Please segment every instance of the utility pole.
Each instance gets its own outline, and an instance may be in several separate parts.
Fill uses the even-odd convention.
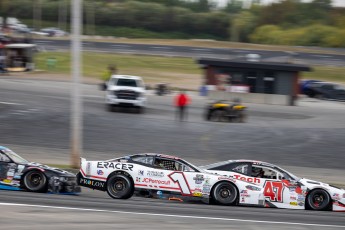
[[[81,25],[82,19],[82,0],[73,0],[71,5],[72,19],[71,18],[72,26],[72,43],[71,56],[72,60],[71,67],[73,78],[72,96],[71,115],[71,123],[72,128],[71,133],[71,164],[73,168],[79,168],[80,164],[79,159],[81,155],[82,149],[82,128],[83,122],[82,101],[81,97],[82,93],[80,82],[81,68],[81,35],[82,29]]]

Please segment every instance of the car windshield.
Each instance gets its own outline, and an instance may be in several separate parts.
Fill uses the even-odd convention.
[[[299,181],[300,179],[300,178],[293,174],[279,167],[277,167],[283,174],[287,174],[287,176],[289,176],[292,180]]]
[[[6,155],[12,159],[12,161],[13,161],[18,164],[26,164],[30,162],[28,161],[17,154],[11,150],[7,149],[3,149],[5,150],[2,150]]]

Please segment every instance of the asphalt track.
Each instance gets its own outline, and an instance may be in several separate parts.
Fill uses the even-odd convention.
[[[172,103],[173,95],[160,97],[149,94],[149,103],[145,114],[136,114],[131,111],[112,113],[105,111],[103,100],[103,92],[99,91],[96,85],[83,84],[84,114],[84,146],[83,158],[92,159],[106,159],[139,152],[159,152],[176,155],[200,165],[222,160],[244,158],[268,161],[288,168],[295,174],[338,184],[345,185],[343,168],[345,157],[343,153],[345,132],[344,112],[345,108],[343,103],[308,99],[301,100],[297,106],[277,106],[249,104],[249,119],[247,123],[228,123],[206,122],[202,117],[203,109],[207,102],[205,98],[192,94],[192,103],[187,121],[182,122],[175,120]],[[278,229],[345,229],[345,213],[301,211],[295,210],[214,206],[196,203],[183,203],[134,197],[128,200],[113,200],[105,193],[86,189],[78,196],[73,196],[6,191],[0,191],[0,212],[4,218],[0,220],[1,228],[22,229],[61,229],[140,229]],[[69,154],[70,84],[66,82],[34,80],[4,76],[0,80],[0,145],[7,146],[26,158],[33,161],[55,164],[69,164]]]
[[[83,189],[83,193],[77,196],[48,194],[39,194],[24,192],[18,192],[0,191],[1,200],[0,204],[2,217],[0,221],[2,229],[83,229],[269,229],[316,229],[345,229],[345,213],[323,212],[247,207],[237,207],[210,205],[202,203],[189,203],[133,197],[127,200],[113,200],[104,192],[95,191],[88,189]]]
[[[114,53],[135,54],[156,55],[165,56],[174,56],[198,58],[219,58],[226,59],[243,58],[245,55],[254,53],[260,55],[262,61],[274,61],[285,62],[293,60],[297,63],[312,65],[344,66],[345,60],[344,49],[340,48],[324,48],[324,50],[328,50],[333,52],[337,52],[339,54],[326,54],[322,53],[322,48],[318,48],[319,52],[315,52],[315,48],[311,47],[303,47],[306,49],[310,49],[311,53],[303,52],[291,52],[267,50],[258,50],[235,48],[212,48],[204,47],[182,46],[159,45],[145,44],[135,44],[112,42],[105,42],[83,41],[82,46],[84,51],[97,52],[107,52]],[[34,43],[38,45],[41,50],[51,51],[70,50],[70,40],[35,39]]]

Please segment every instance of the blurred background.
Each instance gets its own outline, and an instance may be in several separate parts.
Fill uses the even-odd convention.
[[[103,160],[143,152],[165,153],[181,157],[197,165],[204,165],[219,161],[243,158],[266,161],[283,167],[297,175],[334,184],[340,187],[345,187],[344,172],[345,102],[345,1],[317,0],[304,1],[294,0],[218,0],[83,0],[82,5],[81,64],[80,93],[82,108],[79,115],[82,144],[80,155],[91,160]],[[0,145],[8,147],[29,160],[69,169],[76,167],[70,160],[72,115],[73,107],[71,93],[73,89],[72,74],[71,42],[75,36],[72,30],[71,0],[0,0]],[[104,91],[104,85],[113,73],[140,76],[143,82],[147,103],[142,114],[131,108],[112,111],[104,98],[110,91]],[[221,118],[207,120],[210,105],[219,99],[227,99],[231,105],[238,97],[246,109],[246,121],[228,122]],[[190,99],[185,122],[176,119],[176,107],[175,100],[180,91],[185,91]],[[86,197],[99,199],[100,204],[110,201],[98,194],[87,193]],[[284,82],[277,80],[281,76],[291,76],[292,81]],[[285,96],[283,103],[277,103],[281,95],[278,87]],[[259,220],[257,210],[248,215]],[[140,201],[138,210],[145,210],[146,206]],[[280,215],[276,220],[284,221],[284,212]],[[245,88],[233,88],[237,84]],[[216,95],[211,92],[222,92]]]

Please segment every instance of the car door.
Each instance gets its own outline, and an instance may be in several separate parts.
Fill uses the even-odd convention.
[[[155,157],[154,163],[153,165],[154,169],[150,170],[150,177],[159,172],[162,177],[161,178],[163,184],[156,187],[156,189],[178,193],[179,195],[186,196],[196,196],[201,197],[204,193],[208,194],[210,191],[210,186],[208,183],[208,178],[205,178],[203,173],[198,172],[195,168],[182,161],[178,159],[170,158],[160,156],[162,157]],[[148,181],[152,181],[152,179],[148,178],[143,182]]]
[[[256,183],[263,187],[264,196],[269,205],[276,207],[287,208],[299,208],[304,205],[304,195],[302,191],[301,186],[295,181],[282,171],[272,166],[253,163],[251,169],[251,176]]]

